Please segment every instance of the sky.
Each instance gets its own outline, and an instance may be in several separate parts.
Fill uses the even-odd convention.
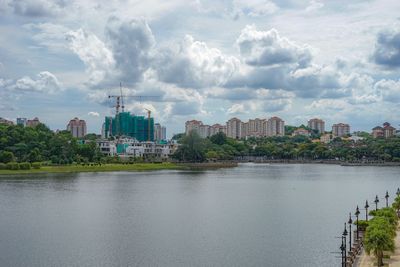
[[[246,121],[250,118],[279,116],[289,125],[305,125],[310,118],[317,117],[325,120],[328,130],[334,122],[350,123],[352,131],[363,130],[368,131],[386,121],[398,128],[400,105],[400,1],[396,0],[337,0],[333,1],[265,0],[148,0],[144,1],[134,0],[0,0],[0,117],[14,120],[18,117],[38,118],[52,129],[65,129],[69,120],[78,117],[86,120],[89,132],[100,133],[104,117],[115,114],[114,100],[108,98],[108,94],[119,94],[121,82],[124,95],[157,96],[149,99],[125,98],[125,110],[143,116],[149,108],[156,121],[166,126],[168,136],[184,131],[185,120],[197,119],[206,124],[225,123],[229,118],[236,117]]]

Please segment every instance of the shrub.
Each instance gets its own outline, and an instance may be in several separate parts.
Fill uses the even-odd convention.
[[[19,163],[19,169],[24,170],[29,170],[31,168],[31,164],[28,162],[21,162],[23,163]]]
[[[7,169],[7,165],[4,163],[0,163],[0,170],[2,170]]]
[[[35,169],[40,169],[42,164],[41,162],[35,162],[33,163],[32,164],[32,168]]]
[[[7,164],[7,169],[12,170],[19,170],[19,164],[16,162],[10,162],[8,163]]]
[[[365,231],[367,227],[369,222],[364,220],[359,220],[358,222],[358,226],[360,231]],[[357,225],[357,221],[356,222],[355,220],[354,225]]]

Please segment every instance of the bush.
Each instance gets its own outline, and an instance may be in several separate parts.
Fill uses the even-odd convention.
[[[29,170],[31,168],[31,164],[28,162],[21,162],[23,163],[19,163],[19,169],[24,170]]]
[[[31,165],[33,169],[40,169],[42,164],[41,162],[33,162]]]
[[[12,170],[19,170],[20,167],[18,163],[16,162],[11,162],[7,163],[7,169]]]
[[[4,163],[0,163],[0,170],[4,170],[7,169],[7,165]]]
[[[370,222],[363,220],[359,220],[358,222],[358,226],[360,231],[365,231],[368,226],[368,223]],[[355,220],[354,225],[357,225],[357,221],[356,222]]]

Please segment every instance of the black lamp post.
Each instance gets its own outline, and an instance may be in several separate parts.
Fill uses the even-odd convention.
[[[349,213],[349,218],[348,222],[349,228],[349,252],[353,251],[352,250],[352,236],[351,238],[352,234],[351,227],[353,222],[351,217],[351,213]]]
[[[368,209],[369,207],[367,199],[366,201],[365,207],[366,213],[366,221],[368,221]]]
[[[398,188],[396,194],[398,196],[400,196],[400,188]]]
[[[376,205],[376,209],[375,209],[377,212],[379,200],[377,194],[376,197],[374,201],[375,205]]]
[[[356,213],[355,211],[357,226],[356,224],[357,228],[357,241],[359,238],[359,225],[358,227],[359,215],[360,213],[358,205],[357,204]]]
[[[386,200],[386,208],[388,208],[388,201],[389,195],[387,190],[386,192],[385,198]]]
[[[344,255],[345,247],[343,239],[344,240],[343,236],[342,235],[342,242],[340,247],[341,253],[341,259],[342,267],[345,267]]]
[[[346,227],[346,223],[344,223],[344,229],[343,233],[344,241],[344,266],[346,267],[347,265],[347,259],[346,244],[346,237],[348,233]]]

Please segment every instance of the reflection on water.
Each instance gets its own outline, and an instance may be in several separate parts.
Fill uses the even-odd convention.
[[[338,240],[334,238],[340,233],[350,211],[367,198],[372,200],[376,194],[383,196],[387,189],[393,195],[400,183],[399,177],[400,169],[385,167],[346,167],[326,165],[286,165],[242,164],[238,168],[201,171],[175,171],[61,174],[9,176],[0,176],[0,262],[5,266],[333,266],[340,263],[331,252],[338,250]]]

